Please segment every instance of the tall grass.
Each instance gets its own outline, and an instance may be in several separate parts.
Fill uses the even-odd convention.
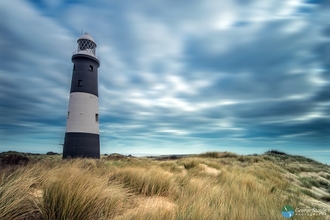
[[[175,196],[176,192],[175,179],[172,173],[166,171],[160,168],[153,168],[149,169],[141,168],[128,167],[124,168],[118,170],[113,173],[114,177],[113,178],[124,183],[124,184],[135,192],[141,194],[145,196],[166,196],[168,197]]]
[[[107,219],[115,215],[123,204],[126,198],[125,191],[120,185],[113,183],[109,183],[107,178],[101,177],[89,172],[85,172],[81,169],[68,167],[70,168],[61,168],[50,173],[42,188],[43,192],[42,201],[39,207],[40,207],[41,215],[43,219],[100,219]]]
[[[141,198],[137,199],[135,208],[129,210],[123,215],[118,216],[113,219],[117,220],[146,220],[144,219],[153,220],[173,220],[177,219],[176,216],[176,204],[175,204],[164,197],[143,197],[145,198]]]
[[[29,171],[25,169],[24,169],[8,174],[10,175],[3,174],[0,177],[0,219],[9,219],[7,220],[16,219],[24,219],[28,217],[35,216],[37,215],[38,209],[34,200],[28,192],[29,192],[31,188],[35,183],[36,179],[31,177]]]
[[[0,219],[50,219],[54,220],[75,219],[107,219],[124,220],[153,219],[157,220],[198,219],[282,219],[281,208],[288,204],[294,207],[313,207],[313,203],[308,203],[300,197],[307,196],[311,199],[319,199],[313,192],[302,187],[304,180],[307,185],[324,187],[328,186],[327,179],[323,178],[316,182],[311,179],[297,177],[298,186],[291,184],[283,175],[288,171],[285,166],[268,159],[263,156],[240,156],[229,153],[210,152],[196,157],[189,157],[168,161],[160,161],[142,158],[126,158],[112,161],[108,158],[98,160],[84,159],[63,160],[47,157],[43,159],[31,160],[29,165],[8,167],[0,171]],[[329,201],[329,195],[324,195],[319,201]],[[298,219],[309,219],[301,215]],[[322,173],[329,173],[326,168]]]
[[[313,188],[312,187],[312,186],[319,187],[320,187],[320,183],[314,178],[310,177],[300,177],[299,179],[303,186],[309,189]]]
[[[47,162],[41,162],[31,166],[23,167],[17,167],[15,171],[9,175],[3,174],[1,179],[0,192],[0,219],[28,219],[26,218],[55,220],[66,219],[107,219],[119,213],[125,207],[124,203],[129,195],[128,190],[118,183],[109,181],[109,178],[105,175],[99,175],[103,171],[96,166],[98,162],[94,160],[72,160],[58,162],[57,165],[49,167]]]

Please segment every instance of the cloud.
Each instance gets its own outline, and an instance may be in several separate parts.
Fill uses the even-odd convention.
[[[40,133],[43,129],[52,130],[52,127],[57,126],[62,127],[64,123],[58,120],[65,111],[67,97],[65,88],[69,85],[70,75],[60,74],[66,72],[70,73],[70,67],[64,59],[70,57],[70,55],[65,55],[71,38],[66,30],[62,28],[55,22],[47,18],[40,15],[29,3],[22,1],[8,2],[2,3],[1,11],[2,21],[0,25],[1,31],[1,38],[0,43],[3,49],[0,58],[3,61],[0,74],[2,80],[0,89],[1,97],[1,104],[0,108],[2,113],[0,117],[2,124],[1,132],[4,136],[28,135]],[[14,5],[19,5],[19,7],[14,7]]]
[[[0,132],[6,136],[10,134],[43,140],[48,136],[57,143],[62,141],[65,129],[65,122],[72,69],[71,56],[76,46],[76,41],[82,31],[89,31],[98,44],[97,53],[100,58],[99,83],[100,123],[102,148],[104,152],[112,151],[133,153],[150,152],[195,152],[232,147],[236,149],[254,149],[259,152],[264,145],[281,148],[297,143],[312,147],[314,142],[321,143],[329,136],[329,121],[327,117],[330,111],[329,96],[329,49],[330,31],[329,4],[310,1],[194,1],[133,2],[75,1],[30,1],[16,0],[0,3],[0,46],[5,53],[0,54],[0,75],[1,79],[0,96],[1,123]]]

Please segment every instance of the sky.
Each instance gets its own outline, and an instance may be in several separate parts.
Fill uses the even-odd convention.
[[[81,0],[5,0],[0,3],[0,151],[12,150],[25,152],[44,153],[51,151],[61,153],[64,139],[72,70],[71,55],[77,48],[77,39],[85,32],[89,32],[97,43],[97,54],[100,58],[99,79],[99,102],[101,153],[117,153],[137,155],[192,154],[210,151],[228,151],[240,154],[260,154],[273,148],[291,154],[305,156],[330,165],[330,2],[314,0],[241,0],[215,1],[175,0],[157,1],[97,0],[93,1]]]

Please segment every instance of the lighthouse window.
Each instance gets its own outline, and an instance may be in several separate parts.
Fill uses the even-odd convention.
[[[67,118],[68,119],[69,119],[70,111],[68,111]]]
[[[93,66],[91,65],[89,65],[89,71],[93,71]]]
[[[95,114],[95,121],[98,122],[99,120],[99,115],[97,114]]]
[[[73,67],[73,70],[75,70],[75,64]]]
[[[82,87],[82,80],[78,80],[78,84],[77,85],[78,87]]]

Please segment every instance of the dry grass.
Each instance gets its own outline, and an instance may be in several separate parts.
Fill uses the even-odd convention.
[[[10,173],[5,173],[0,176],[0,219],[22,219],[35,215],[33,214],[39,211],[32,197],[28,193],[30,189],[35,183],[36,179],[30,176],[28,170],[24,168]]]
[[[66,168],[64,167],[50,172],[47,176],[47,180],[42,185],[43,195],[39,206],[43,220],[44,219],[108,219],[120,210],[124,202],[127,198],[127,194],[123,187],[116,183],[110,183],[106,177],[100,177],[94,173],[90,172],[74,167]]]
[[[317,208],[320,204],[326,208],[329,201],[330,192],[326,190],[329,185],[329,167],[318,164],[313,169],[313,164],[308,164],[308,160],[297,158],[298,161],[285,154],[253,156],[241,156],[226,152],[211,152],[194,157],[187,157],[165,161],[143,158],[123,158],[112,160],[107,157],[100,160],[86,159],[61,160],[59,156],[45,156],[41,158],[30,158],[27,165],[13,165],[0,170],[0,219],[94,219],[114,219],[118,220],[139,219],[167,219],[283,219],[281,208],[288,204],[294,207],[306,207]],[[314,179],[297,169],[292,173],[292,162],[302,167],[318,171],[312,175],[319,177]],[[323,195],[319,196],[313,191],[316,187]],[[299,216],[299,219],[310,219],[310,216]],[[323,219],[319,215],[314,219]],[[291,163],[285,164],[289,159]]]
[[[164,196],[168,197],[175,196],[176,192],[175,180],[172,173],[165,171],[158,167],[154,167],[150,169],[130,167],[119,169],[112,173],[113,177],[112,178],[123,183],[127,187],[133,191],[139,194],[146,196]]]

